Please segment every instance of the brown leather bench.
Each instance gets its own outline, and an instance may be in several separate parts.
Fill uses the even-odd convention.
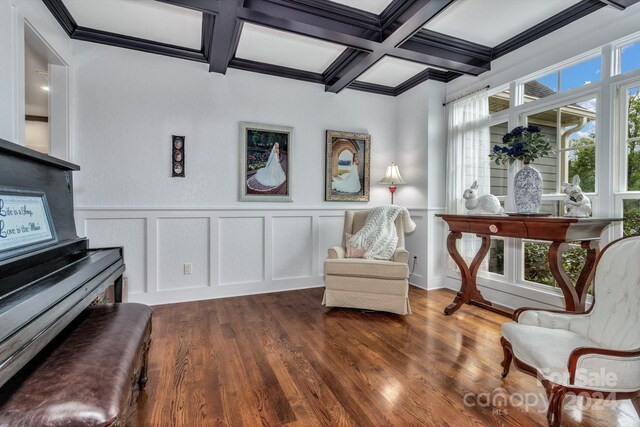
[[[48,346],[22,370],[0,389],[0,426],[124,426],[135,393],[146,385],[147,354],[150,342],[152,309],[142,304],[125,303],[89,307]]]

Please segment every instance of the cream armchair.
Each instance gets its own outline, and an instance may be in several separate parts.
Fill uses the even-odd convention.
[[[347,307],[389,312],[404,315],[411,313],[408,295],[408,279],[409,275],[408,262],[409,252],[405,250],[404,227],[399,215],[395,222],[398,241],[393,257],[390,261],[359,258],[346,258],[346,248],[345,233],[354,234],[364,226],[369,210],[363,211],[346,211],[342,239],[342,246],[328,249],[329,257],[325,262],[325,291],[322,303],[328,307]]]
[[[512,359],[517,367],[530,374],[538,377],[545,388],[549,401],[547,417],[551,427],[560,425],[563,400],[566,394],[586,394],[596,397],[605,397],[619,399],[632,399],[636,411],[640,414],[640,264],[640,236],[635,235],[612,242],[601,253],[598,259],[593,287],[595,302],[588,313],[579,314],[531,309],[521,309],[514,312],[513,321],[502,325],[503,367],[503,378],[508,375]]]

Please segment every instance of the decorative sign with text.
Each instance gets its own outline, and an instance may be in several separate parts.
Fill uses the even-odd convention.
[[[0,188],[0,259],[2,259],[55,243],[57,239],[51,218],[45,194],[42,192],[4,188]]]

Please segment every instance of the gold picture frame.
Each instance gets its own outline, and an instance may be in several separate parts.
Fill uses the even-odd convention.
[[[325,201],[368,202],[370,198],[370,154],[371,136],[367,134],[355,133],[331,130],[326,130],[325,181]]]

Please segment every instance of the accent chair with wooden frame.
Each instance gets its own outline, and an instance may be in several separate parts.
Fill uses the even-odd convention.
[[[503,367],[503,379],[508,375],[512,359],[515,366],[529,374],[538,377],[545,389],[549,402],[547,417],[550,426],[559,426],[564,397],[569,394],[611,399],[631,399],[636,410],[640,415],[640,261],[640,235],[633,235],[611,242],[598,256],[593,284],[594,302],[587,313],[579,313],[523,308],[513,313],[513,321],[502,325]]]

